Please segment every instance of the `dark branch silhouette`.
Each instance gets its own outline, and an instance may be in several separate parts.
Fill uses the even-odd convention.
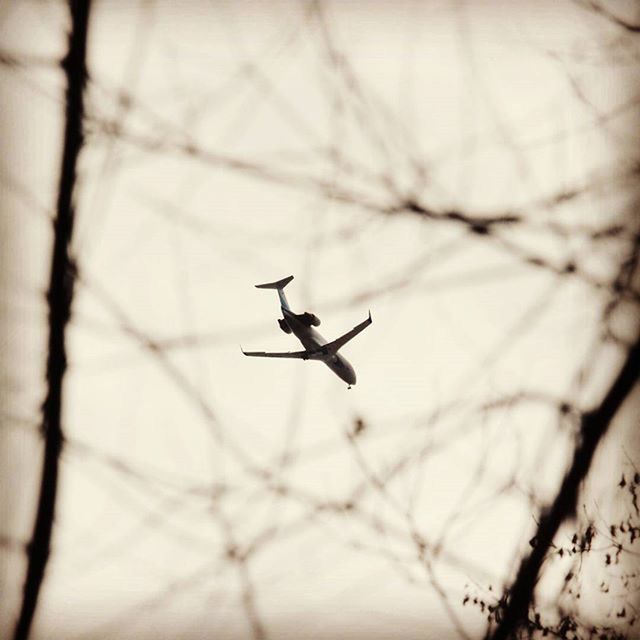
[[[620,27],[626,31],[632,34],[640,33],[640,24],[624,19],[616,15],[611,11],[605,8],[602,4],[598,3],[593,0],[585,0],[587,1],[580,2],[579,5],[599,15]]]
[[[195,11],[143,0],[115,10],[106,2],[92,14],[91,69],[83,105],[88,4],[75,0],[70,23],[65,4],[38,3],[34,18],[54,27],[51,47],[1,44],[0,63],[17,97],[36,97],[37,107],[64,118],[59,29],[71,30],[65,68],[68,85],[65,146],[57,212],[49,162],[0,167],[0,180],[11,199],[8,216],[35,229],[55,222],[48,323],[39,316],[38,349],[49,340],[43,396],[11,360],[7,384],[16,397],[0,417],[18,438],[44,435],[45,455],[35,529],[1,531],[0,551],[29,565],[16,638],[27,638],[37,610],[36,631],[67,637],[153,637],[162,624],[165,637],[232,637],[239,625],[256,640],[279,637],[287,624],[309,639],[328,633],[317,622],[334,608],[306,610],[306,602],[334,598],[346,604],[330,622],[367,635],[364,609],[380,617],[379,635],[413,635],[391,624],[418,625],[443,638],[509,637],[618,638],[638,630],[630,611],[638,582],[630,563],[638,555],[640,472],[631,458],[617,487],[600,500],[594,453],[622,435],[621,408],[637,380],[640,239],[636,222],[639,166],[630,123],[639,110],[640,96],[617,81],[638,74],[637,17],[602,0],[575,0],[557,11],[558,27],[528,36],[532,14],[516,8],[507,59],[496,59],[505,35],[495,17],[474,5],[408,3],[402,11],[351,6],[317,1],[260,13],[259,4],[205,3]],[[278,273],[283,261],[297,261],[305,306],[327,317],[375,304],[388,323],[373,349],[355,403],[316,383],[310,370],[266,369],[253,377],[236,345],[274,335],[275,321],[241,302],[256,269]],[[46,287],[39,270],[36,286],[28,274],[13,275],[0,307],[22,324]],[[512,101],[514,78],[539,73],[539,86]],[[537,515],[535,547],[506,554]],[[58,473],[70,485],[70,508],[55,512]],[[15,579],[4,609],[17,620],[21,584]],[[0,26],[24,16],[10,4],[0,9]],[[608,355],[630,350],[621,370],[608,369]],[[480,629],[460,607],[478,608],[489,623]],[[608,608],[599,618],[587,610],[592,595]],[[73,376],[65,376],[65,333],[71,348]],[[93,607],[87,619],[54,616]],[[546,579],[565,576],[555,599]],[[600,373],[609,376],[600,394],[590,395]],[[74,166],[82,149],[81,195]],[[104,607],[95,607],[95,589],[107,596]],[[64,592],[78,577],[87,589]],[[393,602],[409,593],[406,612]],[[37,598],[43,583],[52,599]],[[549,478],[554,492],[541,500]]]
[[[56,218],[54,222],[54,242],[50,280],[47,296],[49,315],[48,357],[46,369],[47,391],[43,405],[41,427],[45,445],[40,491],[34,529],[28,548],[28,565],[21,610],[14,631],[14,640],[25,640],[29,635],[48,561],[55,509],[60,452],[63,444],[63,435],[61,426],[62,390],[66,366],[65,330],[70,316],[75,276],[75,268],[69,247],[73,232],[74,210],[73,200],[77,159],[83,143],[83,93],[86,77],[86,48],[90,2],[86,0],[70,0],[71,26],[68,53],[62,62],[67,82],[66,119]]]
[[[509,591],[508,601],[499,624],[491,636],[492,640],[505,640],[514,634],[527,615],[529,605],[533,600],[535,586],[540,569],[549,548],[561,524],[568,518],[575,514],[580,484],[588,473],[595,450],[608,428],[612,420],[640,377],[640,337],[628,352],[624,363],[617,376],[599,407],[582,415],[579,435],[580,439],[575,449],[572,464],[551,507],[543,513],[534,539],[533,548],[529,556],[522,561],[515,581]]]

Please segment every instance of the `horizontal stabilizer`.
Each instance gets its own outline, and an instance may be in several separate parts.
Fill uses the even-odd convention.
[[[284,289],[285,286],[294,279],[293,275],[274,282],[255,285],[256,288],[267,289],[274,289],[279,290]]]

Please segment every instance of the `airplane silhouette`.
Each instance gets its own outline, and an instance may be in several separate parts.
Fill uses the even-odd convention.
[[[349,390],[356,382],[356,374],[351,364],[338,351],[347,343],[372,323],[371,312],[366,320],[335,340],[329,342],[313,328],[320,325],[320,320],[315,314],[307,312],[300,314],[294,313],[291,309],[284,293],[284,288],[295,277],[289,276],[278,281],[256,285],[256,288],[277,290],[281,306],[283,318],[278,320],[279,327],[287,334],[293,333],[300,341],[304,347],[304,351],[284,352],[264,352],[260,351],[246,352],[241,348],[243,355],[255,357],[290,358],[306,360],[318,360],[323,362],[339,377],[347,383]]]

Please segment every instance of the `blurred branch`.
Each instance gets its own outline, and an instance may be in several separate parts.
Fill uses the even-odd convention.
[[[50,281],[47,297],[49,309],[49,325],[48,356],[46,368],[47,391],[42,410],[42,431],[45,442],[42,477],[34,530],[28,548],[28,565],[21,610],[14,632],[14,640],[25,640],[29,635],[50,551],[50,543],[55,510],[59,461],[63,440],[61,424],[62,388],[66,365],[65,331],[70,315],[75,276],[75,268],[69,249],[73,231],[74,213],[73,195],[76,182],[76,167],[78,155],[83,144],[83,93],[86,77],[86,49],[90,1],[70,0],[71,27],[68,52],[62,64],[66,74],[67,84],[66,121],[56,217],[54,223],[54,243]]]
[[[605,19],[617,25],[630,33],[640,33],[640,23],[635,23],[624,19],[616,15],[607,9],[600,3],[596,2],[593,0],[584,0],[577,3],[582,7],[595,13],[601,16]]]
[[[588,473],[595,450],[618,410],[630,393],[640,377],[640,336],[629,350],[624,364],[599,407],[582,415],[580,433],[580,440],[575,450],[571,466],[552,505],[543,513],[534,539],[536,542],[529,556],[522,561],[515,581],[508,591],[508,601],[501,620],[492,636],[492,640],[505,640],[512,637],[527,615],[528,608],[533,599],[534,591],[540,568],[558,530],[565,520],[575,514],[579,488],[580,484]]]
[[[9,68],[21,68],[35,66],[54,69],[61,63],[57,60],[50,57],[42,56],[19,54],[15,54],[2,48],[0,51],[0,65]]]
[[[382,191],[378,194],[356,188],[347,182],[343,184],[293,168],[256,161],[205,148],[193,141],[187,133],[163,121],[147,109],[142,109],[146,117],[153,118],[160,132],[149,134],[123,127],[121,123],[94,116],[90,123],[92,134],[102,133],[120,140],[149,153],[163,152],[192,160],[207,166],[244,175],[251,179],[317,194],[332,202],[385,216],[414,215],[426,222],[460,228],[472,236],[492,244],[508,255],[528,266],[548,271],[562,277],[577,278],[596,289],[608,289],[610,282],[596,278],[572,259],[561,262],[545,257],[544,253],[531,251],[512,238],[510,232],[524,229],[544,231],[555,236],[566,237],[575,233],[586,234],[594,243],[614,236],[633,241],[624,225],[615,223],[599,228],[565,226],[555,221],[542,226],[534,224],[532,214],[547,211],[587,193],[594,185],[583,186],[570,190],[563,189],[525,207],[492,212],[467,211],[463,209],[433,207],[410,194],[406,195],[390,192],[381,183]],[[634,177],[637,173],[637,164],[625,168],[623,177]],[[634,291],[627,293],[633,299],[638,299]]]

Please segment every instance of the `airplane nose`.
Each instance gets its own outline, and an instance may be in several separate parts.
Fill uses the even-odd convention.
[[[354,370],[350,363],[338,356],[332,360],[327,362],[327,365],[345,382],[349,385],[355,385],[356,381],[356,375]]]

